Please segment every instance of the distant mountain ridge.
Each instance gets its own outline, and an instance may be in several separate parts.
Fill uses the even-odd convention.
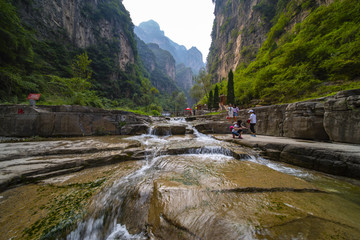
[[[205,67],[202,54],[196,47],[192,47],[188,51],[185,46],[176,43],[164,35],[164,31],[161,31],[159,24],[153,20],[150,20],[146,22],[142,22],[139,26],[135,26],[134,32],[138,37],[146,43],[154,43],[158,45],[162,49],[166,50],[170,52],[174,58],[177,64],[183,64],[187,67],[190,67],[195,74],[197,74],[201,68]]]

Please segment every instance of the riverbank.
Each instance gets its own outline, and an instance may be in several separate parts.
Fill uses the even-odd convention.
[[[323,142],[289,138],[259,135],[256,137],[252,137],[247,134],[243,134],[243,139],[233,139],[230,134],[213,134],[212,136],[217,139],[223,141],[235,143],[244,146],[259,149],[262,155],[272,160],[288,163],[297,166],[322,172],[351,178],[360,179],[360,145],[354,144]]]

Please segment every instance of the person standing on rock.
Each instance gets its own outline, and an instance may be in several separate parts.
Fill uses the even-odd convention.
[[[232,104],[229,104],[228,111],[228,116],[229,122],[232,122],[234,117],[234,113],[233,109]]]
[[[256,115],[253,110],[249,110],[250,116],[248,120],[248,121],[250,124],[250,126],[251,136],[256,137],[255,124],[256,126]]]
[[[234,115],[234,119],[236,122],[237,118],[239,109],[235,104],[233,108]]]

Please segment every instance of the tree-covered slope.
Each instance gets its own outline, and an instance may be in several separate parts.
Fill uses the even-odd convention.
[[[242,104],[267,104],[288,102],[327,95],[337,91],[360,87],[360,2],[349,0],[322,1],[308,0],[270,0],[266,1],[262,0],[252,7],[252,11],[260,13],[260,24],[267,20],[270,29],[266,34],[266,40],[260,45],[259,49],[251,49],[251,45],[244,46],[234,53],[240,55],[241,60],[235,66],[234,78],[236,102]],[[242,34],[252,29],[242,29]],[[252,25],[255,32],[259,27]],[[246,59],[247,54],[252,54],[252,57]],[[232,37],[228,43],[234,42]],[[224,54],[220,50],[217,54]]]
[[[99,106],[107,105],[120,106],[142,106],[150,104],[148,100],[150,96],[148,92],[150,81],[145,78],[138,55],[133,31],[134,27],[128,12],[124,7],[121,0],[92,0],[86,1],[76,0],[52,1],[36,0],[29,1],[25,0],[0,0],[1,10],[0,35],[1,39],[0,78],[0,101],[14,103],[26,101],[26,96],[31,92],[42,93],[41,102],[53,104],[83,104]],[[75,101],[67,96],[62,95],[59,83],[65,84],[64,88],[68,88],[70,79],[75,76],[73,67],[76,57],[86,52],[89,59],[89,70],[92,74],[89,80],[93,94],[86,97],[85,101]]]

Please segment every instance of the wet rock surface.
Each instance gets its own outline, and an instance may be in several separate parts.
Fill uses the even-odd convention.
[[[60,139],[48,141],[9,143],[1,143],[0,168],[2,178],[21,179],[9,183],[0,194],[0,234],[7,239],[37,239],[41,238],[66,239],[238,239],[291,239],[295,238],[310,239],[360,239],[360,226],[358,222],[360,214],[360,183],[355,180],[337,178],[262,158],[251,148],[257,148],[273,157],[289,154],[289,158],[300,160],[291,156],[302,151],[287,147],[292,146],[316,149],[329,157],[329,152],[340,154],[345,153],[356,157],[347,161],[356,163],[359,152],[358,146],[323,143],[315,146],[314,142],[262,136],[253,138],[245,134],[243,139],[232,139],[230,134],[208,136],[200,133],[194,128],[182,121],[171,121],[170,125],[183,126],[193,134],[161,136],[146,134],[135,136],[112,136]],[[32,177],[33,183],[15,187],[14,183],[28,183]]]
[[[304,140],[278,137],[272,137],[259,135],[255,138],[248,135],[243,135],[244,139],[232,139],[230,134],[226,135],[214,135],[215,138],[223,141],[234,142],[241,145],[259,149],[263,155],[273,160],[284,162],[294,165],[326,173],[360,179],[360,145],[352,144],[346,144],[308,141]]]
[[[86,168],[111,164],[124,161],[135,160],[143,160],[145,154],[139,142],[135,141],[124,140],[120,137],[103,137],[81,138],[66,139],[54,141],[29,142],[11,143],[0,143],[0,190],[2,191],[16,184],[36,181],[37,180],[79,171]]]
[[[358,236],[359,230],[355,222],[356,214],[352,214],[350,209],[342,213],[339,207],[328,212],[319,210],[329,204],[326,199],[332,198],[333,204],[341,200],[334,196],[330,196],[328,192],[317,189],[314,185],[305,182],[258,166],[250,162],[209,163],[217,174],[222,177],[216,179],[210,173],[206,176],[200,174],[201,168],[199,163],[191,163],[195,165],[190,173],[185,172],[169,176],[164,176],[160,179],[155,181],[154,192],[151,204],[155,209],[150,209],[152,232],[161,239],[168,237],[172,239],[269,239],[293,238],[300,234],[306,239],[310,239],[314,236],[319,239],[326,239],[321,237],[324,234],[344,236],[348,235],[352,238]],[[341,218],[352,215],[352,220],[341,223],[333,219]],[[321,229],[313,228],[307,228],[317,221],[322,227]],[[297,224],[299,228],[294,232],[294,228]],[[357,209],[351,202],[346,202],[351,205]]]

